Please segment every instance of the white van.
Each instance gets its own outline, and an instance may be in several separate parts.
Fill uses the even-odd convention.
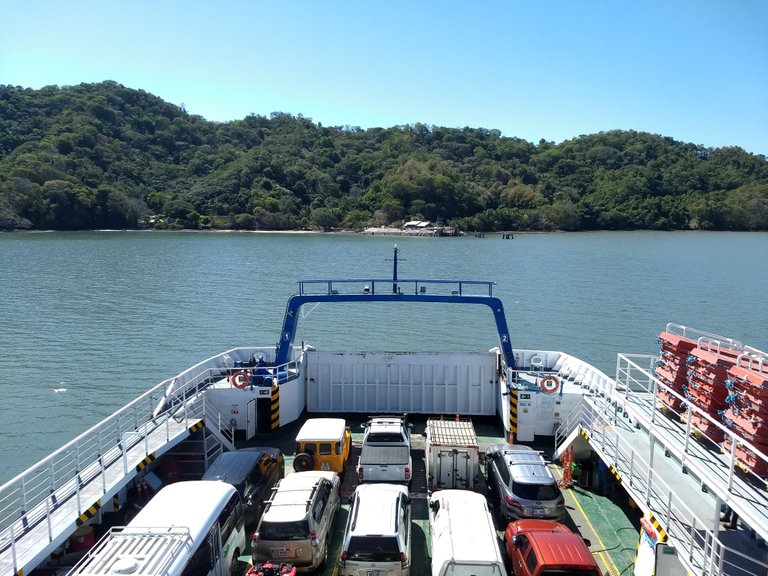
[[[429,511],[431,546],[432,553],[431,570],[433,576],[505,576],[506,572],[501,552],[499,539],[485,497],[475,492],[456,489],[446,489],[434,493],[429,500]]]
[[[68,574],[72,576],[102,576],[118,574],[140,574],[144,576],[228,576],[243,572],[238,558],[245,550],[244,514],[239,493],[232,485],[219,481],[185,481],[168,485],[161,489],[127,526],[110,530]]]

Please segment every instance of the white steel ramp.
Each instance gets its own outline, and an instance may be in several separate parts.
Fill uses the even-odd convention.
[[[0,487],[0,576],[22,575],[46,560],[54,550],[65,542],[77,527],[100,515],[101,511],[113,511],[118,503],[112,501],[145,467],[205,424],[214,431],[214,435],[231,447],[230,430],[218,429],[223,419],[201,395],[195,397],[195,401],[180,402],[154,417],[153,412],[168,383],[163,382],[26,471]]]
[[[656,392],[666,387],[654,377],[650,368],[657,357],[644,355],[618,355],[617,377],[612,390],[600,395],[587,395],[577,409],[567,417],[557,432],[555,456],[559,456],[579,435],[583,436],[642,510],[653,517],[689,572],[701,576],[751,576],[768,574],[768,553],[764,543],[768,538],[768,496],[764,479],[742,472],[733,456],[705,438],[696,439],[696,430],[690,427],[691,415],[663,414]],[[726,530],[720,528],[720,513],[722,504],[728,504],[741,517],[740,530]],[[688,405],[686,411],[696,411],[695,407]],[[733,434],[723,427],[724,434]]]

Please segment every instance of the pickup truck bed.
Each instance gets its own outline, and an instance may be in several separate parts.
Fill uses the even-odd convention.
[[[365,466],[392,465],[408,465],[410,451],[407,446],[376,446],[368,445],[361,448],[360,465]]]

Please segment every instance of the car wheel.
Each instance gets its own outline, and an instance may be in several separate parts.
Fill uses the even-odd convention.
[[[308,471],[313,470],[314,466],[314,459],[312,454],[306,453],[300,453],[295,456],[293,463],[293,467],[296,472]]]
[[[237,549],[230,563],[228,574],[230,576],[242,576],[244,569],[241,565],[241,562],[239,561],[240,551],[241,550]]]

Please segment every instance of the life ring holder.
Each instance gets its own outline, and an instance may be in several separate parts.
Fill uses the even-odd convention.
[[[245,389],[249,385],[250,381],[250,374],[246,371],[240,371],[234,372],[229,378],[230,383],[236,388],[241,389]],[[242,382],[237,378],[242,375]]]
[[[560,387],[560,383],[558,378],[553,375],[548,375],[543,378],[540,382],[540,387],[542,391],[546,394],[552,395],[556,393]]]

